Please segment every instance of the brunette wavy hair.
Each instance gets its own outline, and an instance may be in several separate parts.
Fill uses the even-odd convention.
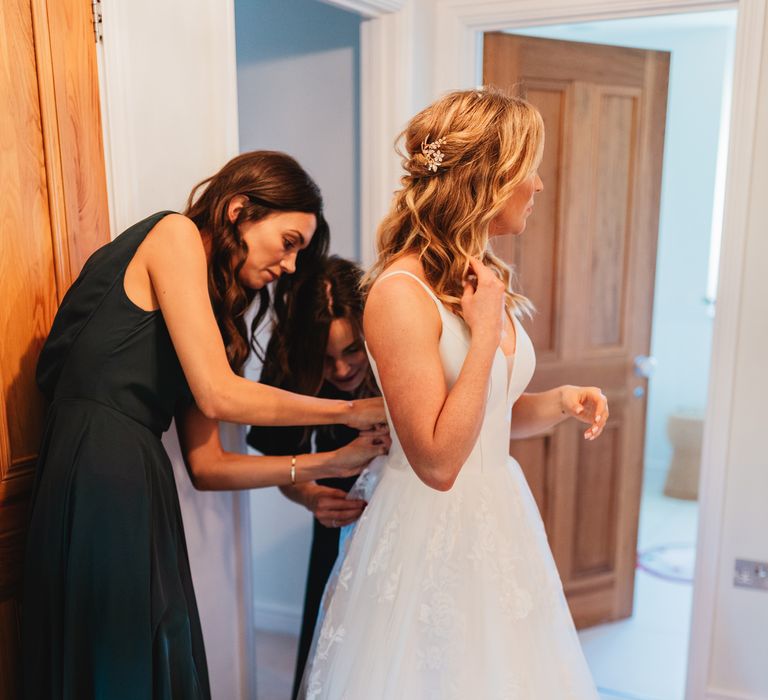
[[[277,212],[299,212],[315,214],[316,229],[309,245],[298,254],[295,274],[288,277],[300,278],[312,269],[314,262],[327,254],[330,231],[323,214],[323,200],[318,186],[296,160],[284,153],[273,151],[251,151],[233,158],[214,175],[197,184],[191,191],[184,214],[210,237],[211,251],[208,273],[208,287],[214,313],[224,342],[229,363],[234,371],[240,373],[251,349],[258,354],[260,349],[256,340],[256,332],[271,304],[268,288],[256,290],[245,287],[239,280],[239,274],[248,254],[247,246],[240,233],[240,226],[246,222],[259,221]],[[244,195],[248,198],[234,223],[228,219],[228,206],[235,195]],[[246,322],[246,312],[258,294],[259,306],[249,328]],[[284,283],[283,290],[290,289],[290,283]]]
[[[332,320],[346,319],[352,327],[355,337],[363,342],[362,321],[364,302],[361,286],[362,270],[352,262],[336,256],[330,256],[317,261],[311,272],[292,284],[290,289],[282,289],[276,294],[272,333],[266,349],[260,382],[307,395],[317,396],[322,386],[325,362],[325,352]],[[355,393],[356,399],[380,394],[370,366],[366,378]]]
[[[513,290],[512,270],[489,248],[488,225],[502,209],[514,189],[537,170],[542,156],[544,140],[544,125],[538,110],[526,101],[491,88],[450,92],[414,116],[398,138],[404,173],[389,212],[380,224],[377,235],[377,259],[363,282],[368,289],[384,269],[398,258],[411,253],[418,254],[428,281],[441,300],[460,317],[463,280],[468,271],[470,255],[479,258],[506,284],[506,309],[516,314],[531,313],[533,306],[527,298]],[[438,147],[440,152],[438,162],[431,155]]]

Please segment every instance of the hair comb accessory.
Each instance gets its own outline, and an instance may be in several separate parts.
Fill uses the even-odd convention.
[[[442,163],[444,156],[441,150],[441,146],[447,142],[446,137],[442,137],[428,144],[427,139],[422,142],[421,147],[422,154],[426,161],[427,169],[432,172],[437,172],[439,167]]]

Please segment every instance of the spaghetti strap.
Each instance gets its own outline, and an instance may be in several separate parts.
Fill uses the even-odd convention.
[[[416,275],[406,270],[394,270],[386,273],[378,278],[377,283],[385,279],[395,275],[402,274],[412,278],[421,285],[421,286],[433,300],[436,304],[441,314],[445,307],[430,287]]]

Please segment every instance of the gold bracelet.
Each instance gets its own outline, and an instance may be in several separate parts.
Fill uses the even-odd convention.
[[[294,485],[296,484],[296,463],[297,459],[294,454],[291,458],[291,468],[290,470],[291,484]]]

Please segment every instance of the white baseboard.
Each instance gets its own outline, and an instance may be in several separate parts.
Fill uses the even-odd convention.
[[[261,603],[255,602],[253,608],[253,624],[256,629],[273,632],[278,632],[297,636],[300,634],[302,613],[301,608],[276,604]]]

